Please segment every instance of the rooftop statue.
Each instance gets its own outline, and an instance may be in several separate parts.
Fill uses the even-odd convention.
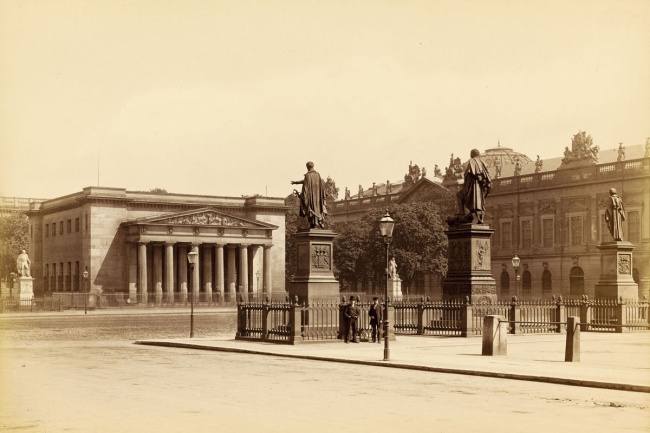
[[[299,194],[295,189],[294,192],[298,197],[300,201],[300,216],[306,218],[309,224],[309,228],[319,228],[324,229],[324,218],[326,214],[326,202],[325,185],[318,172],[314,170],[314,163],[310,161],[306,165],[308,171],[304,176],[304,180],[292,181],[291,184],[302,184],[302,190]]]
[[[483,225],[483,216],[485,209],[486,198],[491,191],[491,182],[487,167],[480,157],[480,152],[476,149],[471,150],[471,157],[465,169],[463,188],[457,193],[457,197],[459,205],[459,213],[468,216],[472,216],[472,221],[475,215],[478,223]],[[469,210],[468,214],[465,213],[465,209]]]

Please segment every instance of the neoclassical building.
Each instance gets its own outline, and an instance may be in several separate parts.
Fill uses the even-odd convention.
[[[268,294],[285,292],[285,206],[282,198],[256,197],[239,198],[127,191],[121,188],[87,187],[80,192],[49,200],[31,203],[28,214],[30,227],[30,253],[35,294],[84,291],[127,294],[130,302],[168,302],[183,301],[190,290],[199,300],[234,299],[235,293]],[[187,256],[191,250],[199,254],[191,276]],[[84,288],[83,272],[88,271],[88,280]]]

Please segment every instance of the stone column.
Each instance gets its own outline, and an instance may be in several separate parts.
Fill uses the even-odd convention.
[[[166,302],[173,304],[174,302],[174,244],[170,242],[165,242],[165,269],[166,273],[165,278],[165,282]]]
[[[263,292],[271,296],[272,292],[272,282],[271,278],[272,272],[272,261],[271,246],[264,246],[263,257]]]
[[[243,295],[246,302],[248,299],[249,286],[248,269],[248,244],[240,244],[240,273],[241,295]]]
[[[140,300],[138,301],[146,304],[148,300],[147,293],[147,252],[146,243],[142,242],[138,242],[138,277]]]
[[[228,262],[227,275],[227,280],[229,299],[230,302],[237,301],[236,296],[236,258],[235,245],[227,245],[227,258]]]
[[[201,256],[200,251],[199,244],[195,244],[193,243],[191,248],[194,252],[198,253],[197,259],[193,269],[192,278],[192,286],[191,288],[195,302],[199,300],[200,286],[200,270]]]
[[[205,296],[205,301],[212,302],[212,293],[213,287],[212,278],[212,245],[202,247],[202,261],[203,285]]]
[[[188,298],[187,293],[188,295],[187,269],[188,264],[187,257],[187,245],[178,245],[178,272],[180,292],[180,302],[186,303]]]
[[[163,289],[162,287],[163,283],[162,279],[163,273],[162,245],[152,245],[153,265],[153,281],[154,287],[155,301],[156,305],[160,305],[162,301]]]
[[[127,255],[128,269],[129,279],[128,286],[129,294],[128,299],[130,303],[137,303],[137,283],[138,275],[137,256],[138,252],[137,245],[130,243],[127,246]],[[83,286],[83,278],[80,283],[81,291],[86,290]]]
[[[220,297],[220,302],[223,302],[225,289],[224,282],[224,259],[223,244],[216,244],[216,289]]]

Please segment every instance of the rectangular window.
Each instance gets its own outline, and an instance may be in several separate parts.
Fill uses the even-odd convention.
[[[520,221],[521,227],[521,248],[532,248],[532,221],[528,219]]]
[[[45,237],[49,237],[49,224],[45,224]]]
[[[549,248],[554,246],[554,222],[553,218],[546,218],[542,220],[542,229],[543,233],[542,234],[543,238],[542,240],[542,244],[544,248]]]
[[[640,212],[637,211],[627,212],[628,237],[629,241],[633,243],[637,243],[640,242]]]
[[[501,248],[508,248],[512,247],[512,222],[501,222]]]
[[[69,235],[72,231],[72,222],[71,220],[67,220],[67,232]]]
[[[80,223],[79,218],[75,218],[75,232],[79,232],[80,228]]]
[[[605,217],[605,213],[601,213],[600,216],[600,239],[601,243],[603,242],[607,242],[612,240],[607,224]]]
[[[50,290],[49,283],[49,264],[45,264],[44,275],[45,279],[44,277],[45,290],[48,291]]]
[[[64,225],[62,220],[59,225],[59,235],[63,235],[64,231]]]
[[[582,216],[571,216],[570,219],[570,246],[579,246],[583,245],[583,220]]]
[[[53,237],[56,236],[57,229],[56,228],[56,223],[52,223],[52,235]]]

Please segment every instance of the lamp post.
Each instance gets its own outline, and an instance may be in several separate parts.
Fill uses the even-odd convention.
[[[518,272],[520,265],[520,258],[519,258],[516,253],[515,255],[512,259],[512,265],[515,272],[515,295],[517,298],[518,294]]]
[[[89,274],[87,270],[83,270],[84,293],[84,314],[87,314],[87,309],[88,291],[88,285],[87,283]]]
[[[390,216],[387,209],[385,214],[379,222],[380,231],[384,241],[386,253],[385,284],[385,296],[384,319],[384,361],[390,361],[389,336],[389,322],[388,318],[389,300],[388,296],[389,292],[389,246],[392,240],[392,235],[395,222]]]
[[[194,338],[194,319],[193,315],[194,307],[193,309],[194,303],[194,298],[193,281],[192,281],[194,265],[195,265],[198,257],[198,252],[192,250],[192,251],[188,252],[187,259],[188,257],[188,262],[190,266],[190,275],[189,279],[191,308],[190,323],[190,338]]]

